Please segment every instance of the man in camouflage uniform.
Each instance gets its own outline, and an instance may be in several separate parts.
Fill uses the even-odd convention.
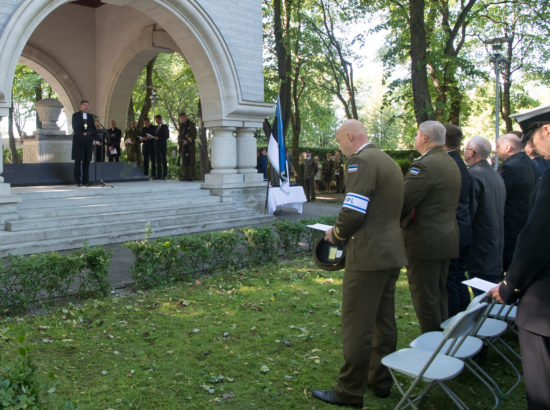
[[[141,169],[142,163],[142,159],[140,147],[141,142],[140,138],[140,131],[137,129],[137,125],[135,120],[130,121],[130,126],[125,132],[124,144],[125,144],[127,156],[129,162],[135,162]]]

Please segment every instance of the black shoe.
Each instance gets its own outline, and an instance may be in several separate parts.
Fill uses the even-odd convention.
[[[358,397],[354,399],[348,398],[343,397],[333,390],[323,391],[325,390],[312,390],[312,396],[327,403],[336,405],[341,406],[346,406],[356,408],[363,408],[363,401],[362,397]]]
[[[77,182],[76,185],[77,187],[81,187],[83,185],[79,182]]]

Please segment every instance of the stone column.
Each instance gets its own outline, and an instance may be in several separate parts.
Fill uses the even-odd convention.
[[[21,201],[21,197],[12,194],[11,191],[10,184],[4,182],[4,178],[2,177],[3,171],[3,155],[0,156],[0,231],[6,230],[6,220],[14,220],[18,219],[18,211],[17,204]],[[3,152],[3,145],[0,139],[0,152]],[[0,122],[2,118],[0,115]]]
[[[237,145],[235,136],[233,134],[236,128],[232,127],[220,127],[209,128],[213,135],[211,142],[211,161],[212,169],[210,173],[205,176],[205,184],[211,186],[223,186],[229,184],[243,183],[243,177],[237,173]]]
[[[243,174],[244,180],[246,182],[253,182],[263,181],[263,175],[258,173],[256,168],[257,162],[257,150],[256,139],[254,136],[254,132],[257,128],[247,127],[239,127],[237,130],[237,167],[238,173]]]

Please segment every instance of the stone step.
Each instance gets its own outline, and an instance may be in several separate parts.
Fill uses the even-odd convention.
[[[190,209],[221,203],[221,199],[216,196],[206,196],[201,194],[193,197],[170,196],[168,199],[155,197],[155,199],[150,201],[146,201],[141,198],[137,201],[131,202],[125,200],[124,202],[105,202],[81,204],[77,206],[71,204],[70,200],[66,199],[65,202],[58,206],[46,206],[33,208],[19,209],[19,221],[32,221],[42,218],[49,218],[79,216],[86,215],[115,213],[132,212],[130,211],[143,212],[157,209],[164,210],[173,208]]]
[[[199,201],[189,201],[184,204],[175,202],[168,206],[167,201],[157,201],[153,204],[149,203],[141,205],[136,209],[117,211],[113,211],[110,204],[108,210],[104,208],[102,212],[96,207],[81,207],[73,209],[66,209],[54,208],[61,216],[44,216],[50,209],[39,210],[41,217],[29,217],[13,221],[6,221],[6,231],[15,232],[62,227],[104,224],[111,224],[120,222],[133,223],[156,219],[162,217],[195,218],[200,217],[206,212],[219,212],[224,210],[231,211],[233,207],[229,204],[221,204],[218,197],[207,197]],[[196,212],[200,206],[200,212]]]
[[[83,247],[85,241],[89,247],[144,239],[145,227],[135,228],[123,231],[113,231],[108,235],[100,234],[81,236],[76,235],[44,240],[37,240],[34,236],[34,232],[26,233],[27,241],[17,242],[5,242],[0,249],[0,257],[4,257],[9,254],[18,255],[74,249]],[[174,236],[227,229],[237,227],[264,225],[273,221],[273,217],[260,214],[253,214],[247,209],[245,215],[237,218],[216,219],[209,218],[199,223],[193,222],[181,224],[176,226],[151,226],[150,238]],[[7,232],[8,236],[18,234]]]
[[[151,181],[143,183],[115,183],[105,187],[49,186],[25,187],[17,187],[11,188],[12,194],[22,196],[24,200],[31,199],[45,199],[81,196],[123,195],[137,193],[158,192],[185,192],[201,189],[201,182],[162,181]]]
[[[187,198],[208,197],[212,194],[207,190],[197,189],[189,189],[191,190],[179,191],[137,192],[138,193],[126,192],[122,193],[115,191],[110,192],[100,195],[88,195],[80,196],[80,192],[75,196],[59,197],[37,198],[28,198],[24,196],[18,207],[21,210],[26,210],[61,207],[71,207],[96,204],[112,203],[133,203],[142,202],[148,199],[164,198],[169,199],[174,199],[178,198],[184,200]]]
[[[186,218],[180,215],[170,216],[165,217],[158,215],[148,215],[128,221],[118,221],[107,223],[96,222],[95,220],[83,221],[78,225],[66,226],[65,224],[61,224],[56,227],[45,227],[37,226],[31,231],[10,232],[6,231],[0,232],[0,246],[5,244],[21,242],[29,240],[29,233],[31,233],[33,241],[56,239],[62,239],[66,237],[77,236],[84,238],[88,236],[99,235],[110,235],[113,233],[122,232],[137,228],[144,229],[148,225],[152,228],[160,228],[170,226],[178,226],[186,223],[185,219],[189,219],[190,223],[199,224],[205,221],[225,220],[233,217],[237,218],[252,212],[246,208],[238,208],[234,209],[224,207],[218,210],[212,210],[208,212],[196,212],[190,215]]]

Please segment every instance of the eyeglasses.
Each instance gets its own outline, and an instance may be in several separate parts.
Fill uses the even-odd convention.
[[[462,150],[466,151],[470,150],[473,151],[474,151],[474,150],[470,148],[466,148],[466,147]]]

